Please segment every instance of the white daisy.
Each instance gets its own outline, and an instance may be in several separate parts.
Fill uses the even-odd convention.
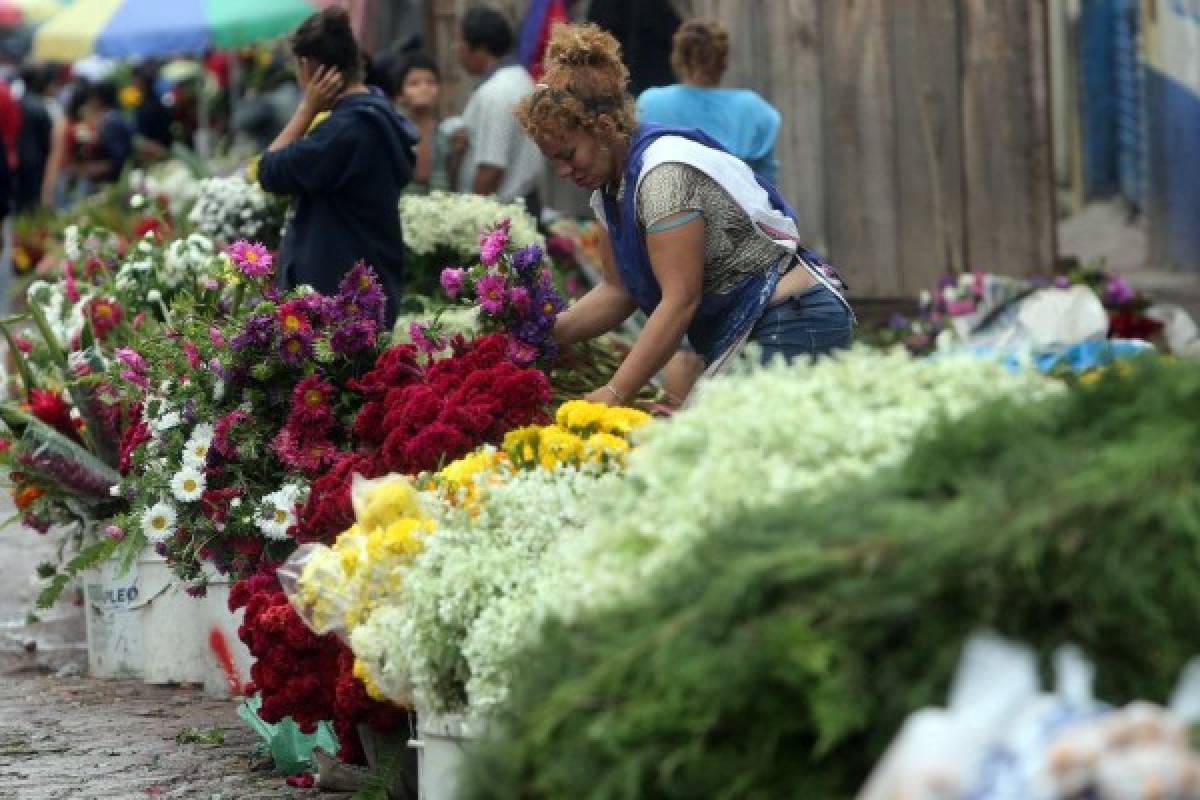
[[[164,501],[160,501],[145,511],[141,519],[142,530],[152,544],[165,541],[174,534],[177,516],[173,507]]]
[[[182,502],[193,502],[201,498],[205,488],[205,476],[192,466],[185,466],[175,474],[171,481],[171,489],[176,499]]]
[[[184,448],[183,455],[183,463],[187,466],[199,469],[203,468],[206,464],[214,435],[214,430],[212,425],[208,423],[203,423],[195,427]]]
[[[278,540],[286,540],[289,528],[296,523],[295,507],[302,494],[301,488],[293,485],[287,485],[263,498],[263,504],[258,521],[259,530],[268,538]]]
[[[162,414],[150,422],[150,427],[153,432],[159,433],[164,432],[179,425],[182,421],[179,413],[175,411],[170,411]]]

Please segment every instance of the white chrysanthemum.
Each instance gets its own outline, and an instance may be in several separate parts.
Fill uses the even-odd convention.
[[[287,540],[288,529],[296,523],[295,507],[303,498],[305,491],[302,487],[289,484],[263,497],[261,512],[257,521],[259,529],[267,538],[278,540]]]
[[[174,497],[181,502],[194,502],[200,499],[205,489],[206,481],[204,474],[194,467],[184,466],[173,476],[170,484]]]
[[[164,501],[160,501],[148,509],[143,513],[141,523],[143,532],[152,544],[165,541],[174,534],[177,517],[175,509],[169,504]]]

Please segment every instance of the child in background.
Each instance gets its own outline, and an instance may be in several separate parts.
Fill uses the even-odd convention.
[[[447,140],[441,129],[438,108],[440,89],[440,73],[433,59],[422,53],[412,53],[403,57],[395,69],[393,77],[394,102],[419,130],[420,140],[416,147],[416,162],[412,181],[405,192],[413,194],[427,194],[431,191],[449,189],[447,165]]]

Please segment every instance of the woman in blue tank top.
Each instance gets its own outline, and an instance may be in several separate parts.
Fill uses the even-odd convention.
[[[685,333],[712,373],[719,371],[748,344],[756,345],[763,360],[809,358],[850,344],[854,321],[834,270],[798,243],[794,212],[773,187],[701,130],[637,124],[634,102],[626,90],[628,75],[614,38],[594,26],[557,26],[547,49],[545,81],[516,108],[518,118],[560,175],[594,191],[592,206],[607,235],[601,283],[557,319],[555,336],[563,346],[590,339],[615,329],[638,308],[649,318],[632,350],[609,383],[588,395],[593,402],[622,403],[633,397],[672,357]]]

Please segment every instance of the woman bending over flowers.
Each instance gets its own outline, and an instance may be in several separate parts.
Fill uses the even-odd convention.
[[[562,176],[593,190],[592,207],[606,233],[601,283],[557,319],[554,336],[564,346],[612,331],[639,307],[650,316],[632,351],[608,384],[592,392],[587,399],[617,405],[633,397],[672,358],[685,334],[714,374],[749,342],[759,345],[762,359],[810,357],[850,345],[854,320],[837,273],[798,243],[795,213],[774,188],[701,131],[637,123],[634,102],[627,91],[628,74],[615,39],[595,26],[562,26],[552,32],[543,81],[516,109],[519,120]]]

